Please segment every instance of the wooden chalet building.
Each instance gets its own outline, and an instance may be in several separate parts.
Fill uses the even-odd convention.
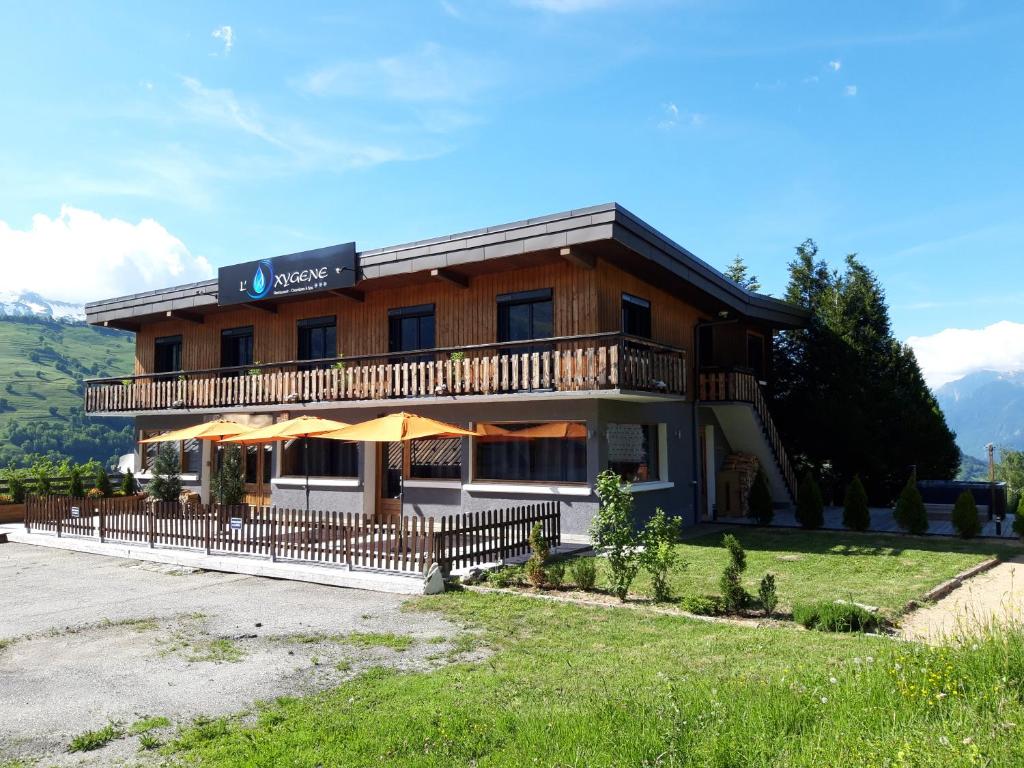
[[[405,512],[428,516],[559,499],[566,537],[585,535],[597,504],[593,486],[598,472],[611,467],[631,481],[641,513],[660,506],[688,522],[736,512],[731,469],[755,456],[771,480],[775,501],[787,505],[795,492],[793,474],[761,393],[770,383],[772,331],[803,323],[803,311],[781,301],[746,291],[617,204],[607,204],[360,253],[349,244],[223,268],[217,279],[91,303],[86,308],[88,323],[136,332],[135,374],[85,383],[87,414],[134,416],[138,437],[223,417],[258,425],[306,413],[354,424],[399,409],[490,432],[478,438],[377,445],[311,439],[307,461],[297,444],[248,448],[244,458],[251,502],[304,507],[307,470],[312,508],[381,514],[395,511],[402,491]],[[183,479],[207,499],[215,449],[208,442],[181,445]],[[147,467],[152,456],[143,451],[135,466]]]

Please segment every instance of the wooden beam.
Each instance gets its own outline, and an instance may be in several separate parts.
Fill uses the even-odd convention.
[[[469,278],[465,276],[448,269],[440,268],[430,269],[430,274],[433,278],[456,285],[462,288],[469,288]]]
[[[165,313],[167,318],[179,319],[198,324],[204,324],[204,318],[201,314],[178,310],[172,310]]]
[[[559,254],[561,257],[576,266],[587,269],[594,269],[597,260],[593,254],[582,253],[575,249],[566,247],[560,249]]]
[[[326,291],[330,294],[356,302],[361,303],[365,301],[365,295],[363,291],[352,288],[342,288]]]
[[[247,302],[242,305],[251,308],[260,310],[272,314],[277,314],[278,309],[276,304],[272,302]]]

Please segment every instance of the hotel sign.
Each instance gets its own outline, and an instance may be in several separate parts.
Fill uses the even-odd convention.
[[[218,276],[218,304],[222,306],[279,298],[291,297],[301,294],[353,287],[356,283],[358,269],[355,242],[219,268]]]

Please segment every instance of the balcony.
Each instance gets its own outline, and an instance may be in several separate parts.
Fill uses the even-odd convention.
[[[394,354],[300,361],[90,380],[85,381],[85,411],[94,414],[280,406],[314,403],[441,397],[603,390],[647,392],[681,396],[686,393],[686,351],[616,332],[596,335],[534,339],[528,341],[423,350]]]

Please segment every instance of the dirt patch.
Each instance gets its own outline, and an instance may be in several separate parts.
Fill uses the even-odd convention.
[[[992,623],[1024,623],[1024,555],[996,565],[992,568],[965,580],[960,587],[952,591],[932,605],[921,608],[906,615],[901,622],[900,628],[904,638],[936,643],[947,637],[976,634]]]

